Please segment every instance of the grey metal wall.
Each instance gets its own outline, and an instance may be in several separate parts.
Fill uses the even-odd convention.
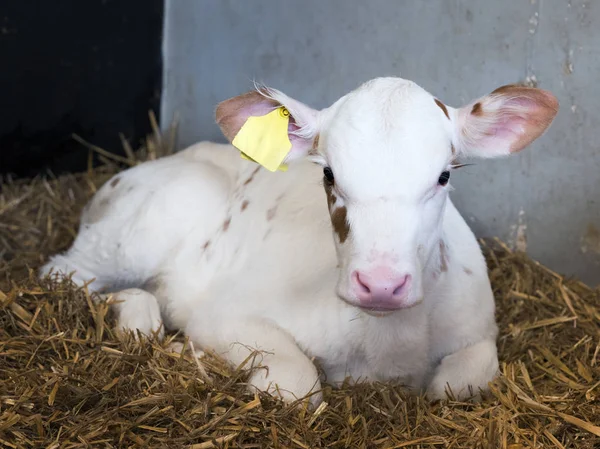
[[[455,107],[507,83],[529,81],[553,92],[558,97],[562,108],[550,132],[524,152],[509,159],[481,162],[454,175],[454,200],[479,236],[500,236],[557,271],[575,275],[592,284],[600,283],[600,112],[600,5],[590,1],[542,0],[431,0],[425,1],[367,0],[167,0],[164,44],[165,70],[162,114],[163,126],[167,126],[176,111],[180,117],[180,146],[206,139],[224,141],[212,117],[215,104],[222,100],[250,89],[252,79],[267,83],[316,108],[324,107],[369,78],[392,75],[412,79],[447,103]]]

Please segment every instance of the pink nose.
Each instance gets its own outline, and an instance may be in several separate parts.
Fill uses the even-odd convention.
[[[399,275],[392,273],[388,268],[379,268],[369,272],[361,272],[355,271],[352,276],[352,280],[353,288],[360,302],[360,306],[376,309],[384,309],[391,310],[401,308],[404,301],[409,290],[411,278],[409,274],[403,275]]]

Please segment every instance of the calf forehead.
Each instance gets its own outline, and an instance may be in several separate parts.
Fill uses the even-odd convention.
[[[397,155],[396,148],[403,144],[407,152],[411,150],[418,154],[428,150],[436,152],[435,146],[441,144],[449,144],[451,127],[449,119],[434,97],[414,83],[403,80],[389,81],[385,79],[368,83],[345,97],[335,107],[326,128],[330,145],[349,147],[361,147],[367,143],[382,153],[389,151]]]
[[[358,178],[367,177],[375,171],[378,175],[378,182],[371,182],[371,187],[390,188],[385,185],[386,179],[393,178],[398,186],[400,178],[413,180],[433,176],[447,163],[450,155],[451,123],[446,114],[436,103],[435,98],[414,83],[396,79],[390,80],[385,79],[379,83],[375,82],[362,87],[349,95],[340,102],[332,113],[325,133],[327,158],[336,170],[336,176]]]

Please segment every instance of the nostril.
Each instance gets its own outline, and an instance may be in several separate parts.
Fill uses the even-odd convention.
[[[393,295],[397,295],[401,294],[405,286],[407,285],[410,278],[409,274],[408,276],[407,274],[397,285],[394,291],[393,290]]]
[[[371,291],[367,284],[361,280],[360,276],[361,275],[357,272],[354,273],[354,278],[357,285],[358,285],[362,292],[366,293],[370,293]]]

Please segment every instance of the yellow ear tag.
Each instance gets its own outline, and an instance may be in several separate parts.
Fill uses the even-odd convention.
[[[291,149],[292,145],[288,136],[289,112],[285,107],[281,107],[263,116],[255,117],[249,117],[231,143],[240,151],[243,158],[253,161],[263,166],[270,171],[274,172],[278,170],[287,171],[287,166],[281,164]]]
[[[241,157],[246,160],[251,161],[255,163],[257,163],[257,161],[256,161],[245,154],[246,153],[240,152]],[[286,164],[281,164],[278,168],[277,170],[279,171],[286,172],[288,171],[288,165]]]

